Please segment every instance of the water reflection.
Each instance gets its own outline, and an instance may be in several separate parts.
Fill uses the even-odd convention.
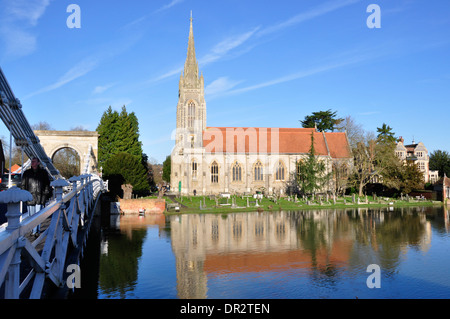
[[[450,264],[449,243],[449,217],[446,209],[436,208],[403,208],[392,211],[385,209],[365,209],[303,211],[287,212],[237,213],[224,215],[206,214],[195,214],[172,216],[121,216],[108,231],[104,231],[101,245],[100,272],[98,283],[101,298],[319,298],[351,298],[357,297],[378,298],[441,297],[450,298],[450,279],[444,267],[436,268],[439,263],[446,265]],[[371,290],[365,284],[367,276],[366,267],[371,264],[379,264],[383,273],[383,289]],[[430,295],[411,294],[410,290],[415,289],[418,284],[431,290]],[[409,281],[413,276],[417,281],[414,287]]]
[[[99,290],[109,298],[126,298],[129,292],[133,290],[137,284],[139,260],[143,253],[142,248],[146,237],[148,225],[156,225],[163,228],[165,224],[165,217],[156,215],[142,216],[128,215],[130,216],[111,215],[111,223],[108,228],[103,233],[100,249],[101,253],[100,258]]]
[[[208,298],[208,280],[227,274],[265,272],[265,273],[284,272],[302,269],[306,271],[313,284],[332,286],[345,270],[347,277],[353,273],[365,273],[366,267],[371,264],[378,264],[388,277],[395,273],[400,264],[402,255],[410,248],[425,252],[429,249],[431,241],[431,223],[427,218],[426,209],[403,208],[393,211],[382,209],[322,210],[314,211],[255,213],[239,213],[228,215],[183,215],[170,217],[172,248],[176,258],[177,282],[177,289],[179,298]],[[428,217],[432,220],[438,217],[433,215]]]

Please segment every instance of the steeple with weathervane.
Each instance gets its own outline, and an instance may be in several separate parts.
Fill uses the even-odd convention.
[[[193,29],[193,20],[191,11],[189,36],[188,43],[187,56],[183,70],[180,76],[179,87],[179,99],[177,107],[177,133],[176,144],[179,146],[183,145],[182,148],[200,146],[202,133],[206,127],[206,105],[204,97],[204,79],[202,73],[199,77],[199,69],[195,51]]]

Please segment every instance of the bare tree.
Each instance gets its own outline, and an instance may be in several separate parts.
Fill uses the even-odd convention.
[[[349,179],[349,175],[351,171],[351,169],[347,162],[348,161],[333,160],[332,164],[332,168],[334,180],[334,191],[338,196],[344,194],[348,184]]]
[[[36,124],[31,125],[31,128],[34,130],[54,130],[49,123],[44,121],[41,121]]]
[[[79,125],[74,127],[73,127],[69,130],[72,131],[89,131],[82,126],[83,125]]]
[[[52,160],[55,166],[60,172],[63,177],[68,178],[79,175],[80,169],[80,158],[78,154],[74,149],[70,148],[63,148],[56,152],[53,156]]]
[[[351,180],[354,185],[358,187],[359,192],[359,196],[363,196],[363,190],[364,186],[370,182],[372,176],[375,172],[375,168],[374,165],[376,157],[376,141],[373,133],[366,133],[364,139],[358,142],[357,143],[356,148],[353,149],[354,161],[354,172],[352,180]]]
[[[342,132],[346,131],[349,142],[349,143],[352,149],[356,148],[358,143],[364,139],[365,132],[361,124],[356,123],[356,122],[351,116],[347,116],[339,125],[337,128],[338,131]]]

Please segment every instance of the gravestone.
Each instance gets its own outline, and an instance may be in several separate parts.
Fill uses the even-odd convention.
[[[232,197],[232,203],[231,207],[234,208],[236,207],[236,198],[234,197]]]

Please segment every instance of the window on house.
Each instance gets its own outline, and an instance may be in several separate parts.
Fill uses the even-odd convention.
[[[419,168],[421,171],[425,171],[425,163],[423,162],[419,162]]]
[[[232,181],[236,182],[237,181],[241,181],[242,179],[242,169],[238,162],[235,162],[232,167]]]
[[[257,181],[263,181],[263,167],[261,162],[259,161],[257,161],[254,167],[254,180]]]
[[[216,162],[213,162],[212,166],[211,164],[211,183],[218,183],[218,164]]]
[[[278,166],[276,170],[276,176],[275,176],[277,181],[281,181],[285,180],[285,168],[282,162],[280,160],[278,163]]]

